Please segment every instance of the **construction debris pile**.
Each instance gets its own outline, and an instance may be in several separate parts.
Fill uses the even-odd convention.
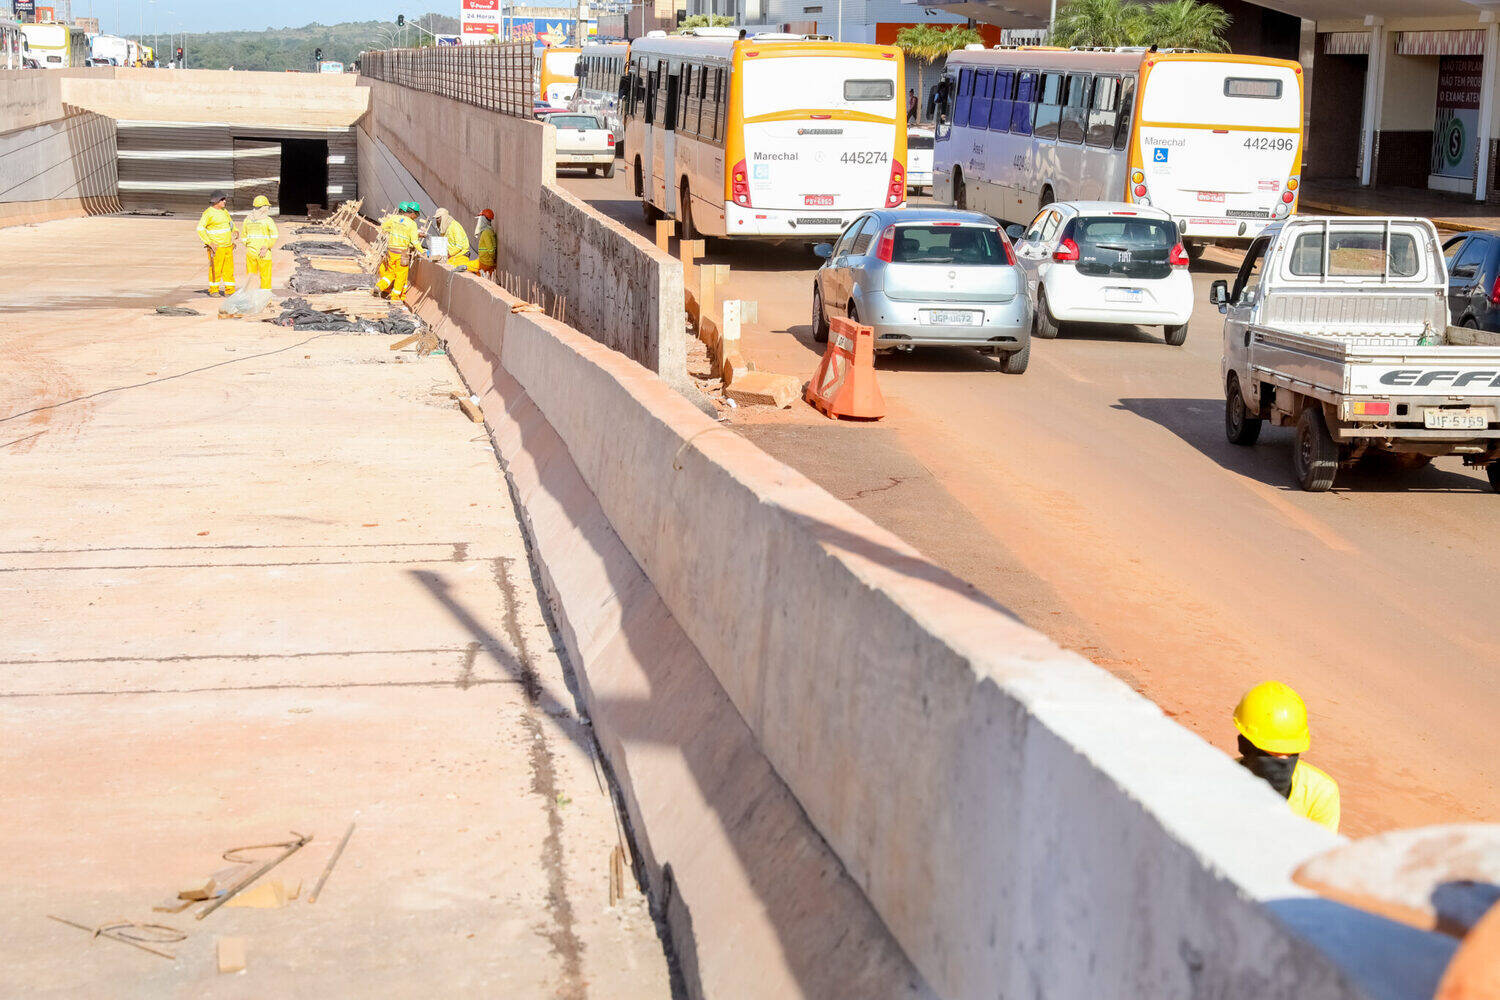
[[[365,271],[363,252],[347,243],[328,240],[299,240],[285,245],[295,256],[296,267],[288,283],[289,289],[300,294],[321,294],[372,289],[376,276]]]
[[[378,334],[408,336],[420,331],[422,324],[416,316],[389,303],[364,294],[319,296],[315,301],[299,297],[281,301],[282,312],[266,321],[300,330]]]

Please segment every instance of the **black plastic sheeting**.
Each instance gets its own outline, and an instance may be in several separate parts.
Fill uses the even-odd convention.
[[[288,281],[288,286],[291,291],[306,295],[372,289],[375,284],[375,276],[370,274],[348,274],[340,272],[326,271],[306,266],[298,268]]]
[[[301,240],[287,243],[284,248],[299,257],[328,257],[354,259],[364,257],[364,252],[346,243],[340,242],[313,240]]]
[[[407,336],[418,332],[419,324],[415,317],[394,307],[390,309],[387,316],[379,319],[354,319],[341,312],[315,310],[306,299],[295,298],[282,301],[282,313],[266,321],[300,330],[381,334]]]

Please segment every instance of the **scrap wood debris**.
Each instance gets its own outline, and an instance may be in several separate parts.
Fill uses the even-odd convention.
[[[354,258],[363,257],[363,252],[345,242],[324,240],[300,240],[287,243],[284,248],[299,257],[331,257]]]
[[[404,336],[417,334],[421,328],[420,319],[387,303],[385,316],[371,315],[353,315],[345,308],[316,309],[306,298],[292,298],[282,301],[282,312],[267,322],[300,330],[381,334]]]
[[[300,236],[321,235],[342,235],[342,231],[338,228],[325,225],[304,225],[295,231],[296,235]]]

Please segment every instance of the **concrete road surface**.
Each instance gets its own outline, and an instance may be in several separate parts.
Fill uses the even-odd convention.
[[[215,319],[194,220],[110,217],[5,229],[0,252],[0,745],[1,851],[8,871],[0,890],[0,997],[456,997],[665,998],[671,995],[663,951],[639,891],[611,908],[608,867],[620,830],[537,595],[516,513],[487,437],[447,397],[460,384],[447,358],[390,352],[390,337],[302,333],[258,322]],[[222,908],[204,920],[152,910],[192,881],[223,869],[228,848],[288,840],[294,830],[316,838],[267,877],[302,881],[302,897],[280,910]],[[51,913],[91,926],[116,919],[162,923],[186,933],[168,960],[47,920]],[[249,966],[234,976],[216,972],[218,938],[244,938]],[[306,896],[351,819],[358,826],[316,906]],[[199,309],[203,318],[154,316],[164,303]],[[126,248],[103,257],[77,248]]]
[[[1205,301],[1209,281],[1231,275],[1236,256],[1212,250],[1194,270],[1200,301],[1184,348],[1167,348],[1155,328],[1071,328],[1057,341],[1035,343],[1028,374],[1006,377],[994,361],[968,349],[934,349],[880,360],[878,378],[891,412],[879,425],[835,424],[800,403],[790,411],[743,410],[732,418],[737,429],[1056,639],[1116,673],[1215,745],[1233,752],[1232,709],[1242,691],[1260,679],[1283,678],[1301,692],[1310,705],[1315,740],[1308,757],[1342,782],[1346,832],[1357,835],[1396,826],[1500,818],[1500,697],[1495,540],[1500,531],[1500,502],[1482,475],[1446,458],[1419,474],[1342,473],[1334,493],[1307,495],[1294,486],[1290,471],[1290,430],[1268,429],[1255,449],[1231,447],[1222,434],[1219,313]],[[801,246],[720,245],[709,258],[732,268],[725,297],[758,300],[762,324],[745,334],[749,359],[764,369],[811,376],[820,352],[808,329],[814,258]],[[564,176],[565,187],[649,237],[626,169],[610,180]]]

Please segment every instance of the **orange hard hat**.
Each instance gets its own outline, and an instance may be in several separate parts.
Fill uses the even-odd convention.
[[[482,211],[480,215],[491,221],[495,220],[493,211],[487,208]]]

